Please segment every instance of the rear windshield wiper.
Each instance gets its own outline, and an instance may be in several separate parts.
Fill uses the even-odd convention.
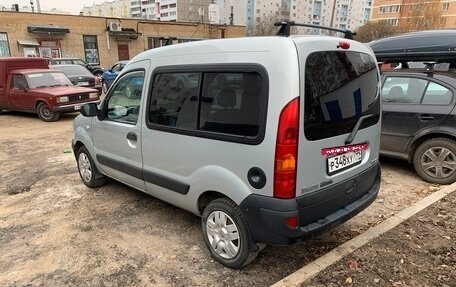
[[[345,141],[345,144],[351,144],[354,139],[363,121],[369,118],[374,117],[374,114],[368,114],[370,115],[361,116],[357,121],[354,128],[353,129],[348,137]]]

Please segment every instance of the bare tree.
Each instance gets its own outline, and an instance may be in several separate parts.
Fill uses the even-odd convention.
[[[392,36],[397,33],[396,27],[383,21],[373,22],[371,21],[362,26],[358,28],[355,38],[358,41],[366,43],[376,39]]]
[[[278,30],[278,27],[275,27],[274,24],[275,22],[282,21],[290,18],[290,8],[287,1],[283,0],[280,8],[276,12],[266,16],[264,15],[260,18],[256,19],[254,27],[248,31],[248,36],[266,36],[275,35]]]
[[[275,35],[278,29],[279,28],[274,26],[274,23],[278,21],[278,19],[274,17],[276,16],[274,15],[270,15],[268,16],[264,16],[257,20],[254,25],[253,28],[249,29],[248,34],[248,36],[268,36]]]
[[[435,29],[441,28],[442,24],[442,5],[440,0],[408,0],[402,5],[400,13],[400,19],[398,25],[398,30],[403,33],[413,31],[417,31]]]

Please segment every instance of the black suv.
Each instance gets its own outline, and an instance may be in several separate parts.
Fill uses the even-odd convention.
[[[456,100],[456,72],[433,72],[432,64],[429,68],[420,71],[405,69],[383,72],[382,79],[383,116],[380,154],[387,156],[403,159],[413,163],[415,169],[419,176],[429,182],[441,184],[449,184],[456,181],[456,112],[455,108]]]
[[[94,66],[90,64],[89,64],[83,60],[78,58],[53,58],[48,60],[50,65],[71,64],[77,64],[86,67],[92,74],[96,76],[101,77],[105,69],[99,66]]]

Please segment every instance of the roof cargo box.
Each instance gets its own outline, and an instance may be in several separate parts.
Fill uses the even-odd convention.
[[[433,30],[414,32],[392,37],[385,38],[373,41],[368,44],[374,52],[379,62],[393,62],[416,61],[456,62],[456,29],[446,29],[444,30]]]

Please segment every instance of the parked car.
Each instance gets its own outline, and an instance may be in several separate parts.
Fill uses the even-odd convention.
[[[57,70],[64,72],[71,81],[75,86],[80,86],[92,88],[97,89],[101,96],[102,91],[102,86],[100,77],[93,75],[89,70],[84,67],[80,65],[74,64],[63,64],[61,65],[50,65],[49,68]]]
[[[111,87],[101,105],[87,104],[81,110],[81,115],[75,118],[72,144],[82,182],[91,188],[105,184],[108,176],[202,217],[201,223],[204,241],[211,255],[223,265],[237,269],[251,262],[266,244],[277,245],[292,244],[335,227],[363,210],[375,200],[380,187],[379,145],[381,122],[380,76],[374,54],[366,45],[352,40],[326,36],[300,37],[282,37],[277,36],[221,39],[188,43],[144,51],[129,61]],[[283,22],[284,30],[289,31],[294,22]]]
[[[383,120],[380,152],[382,155],[406,160],[412,163],[418,175],[428,182],[440,184],[449,184],[456,181],[456,76],[454,72],[442,72],[403,70],[395,70],[388,72],[384,72],[382,76]]]
[[[52,65],[73,64],[81,65],[82,66],[88,69],[92,74],[96,76],[101,77],[104,71],[104,68],[100,66],[89,64],[83,60],[78,58],[52,58],[50,59],[49,60],[49,64]]]
[[[90,88],[80,87],[74,86],[65,74],[60,71],[48,69],[47,60],[40,58],[0,58],[0,114],[5,110],[12,110],[37,113],[40,119],[44,121],[57,121],[62,113],[78,111],[83,103],[99,103],[99,98],[98,91]]]
[[[102,75],[102,80],[103,92],[106,94],[109,88],[122,70],[126,65],[129,62],[124,60],[125,61],[120,61],[116,62],[113,66],[105,71]]]
[[[378,61],[383,62],[382,69],[386,71],[382,75],[383,120],[382,125],[381,147],[380,151],[381,155],[407,160],[412,163],[418,175],[428,182],[440,184],[448,184],[456,181],[456,111],[455,106],[456,81],[455,72],[456,64],[454,50],[456,29],[445,29],[414,32],[392,37],[383,38],[369,43]]]

